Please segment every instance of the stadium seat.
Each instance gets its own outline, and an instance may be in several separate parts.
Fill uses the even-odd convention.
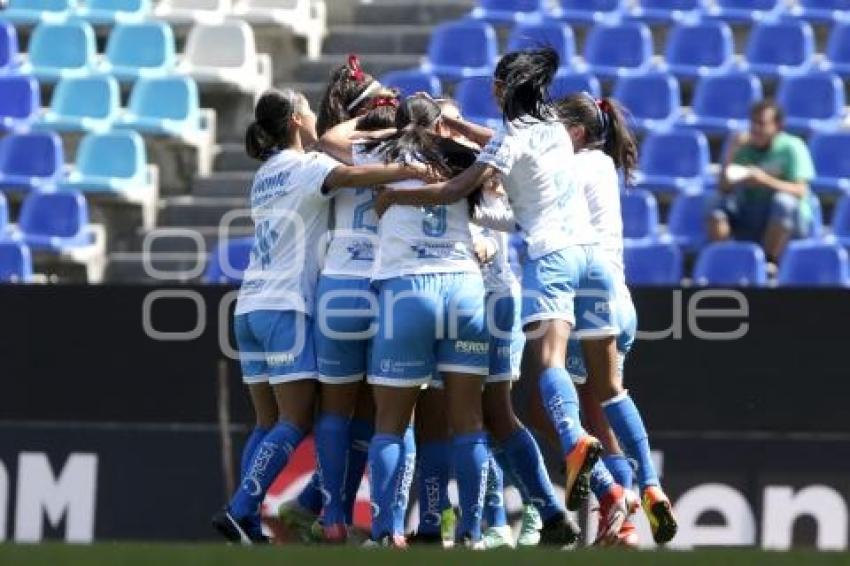
[[[850,195],[845,195],[840,199],[836,205],[833,213],[832,228],[833,235],[841,245],[846,248],[850,248]]]
[[[658,234],[659,217],[657,201],[652,193],[639,189],[630,189],[621,195],[621,212],[623,224],[623,237],[634,240],[647,239],[652,239]]]
[[[13,25],[0,19],[0,74],[15,72],[20,63],[19,58],[19,48],[16,30]],[[0,12],[0,17],[2,17],[2,12]]]
[[[834,72],[846,79],[850,77],[850,22],[844,22],[833,26],[826,48],[824,69]]]
[[[820,200],[816,194],[809,192],[806,198],[808,199],[811,213],[811,222],[807,236],[810,238],[820,238],[824,236],[824,221],[823,212]]]
[[[473,77],[489,77],[498,58],[498,46],[495,32],[491,25],[485,22],[471,20],[443,23],[436,27],[431,36],[428,51],[428,62],[424,65],[425,70],[430,71],[443,78],[455,80]]]
[[[649,134],[642,143],[639,161],[639,171],[637,175],[637,183],[640,187],[656,192],[680,192],[693,193],[701,191],[704,178],[708,171],[709,159],[708,141],[701,132],[694,130],[681,130],[665,133],[657,133]]]
[[[62,24],[42,24],[36,27],[29,42],[29,61],[22,66],[22,73],[26,74],[30,73],[43,82],[53,83],[61,78],[87,76],[94,70],[96,55],[95,36],[92,27],[87,23],[79,21],[70,21]]]
[[[409,70],[393,71],[384,75],[380,78],[380,82],[387,87],[398,89],[402,96],[409,96],[418,92],[426,92],[434,97],[438,97],[442,95],[442,86],[439,78],[432,74],[416,69]]]
[[[681,101],[679,85],[676,79],[671,75],[663,73],[649,73],[639,76],[627,76],[619,79],[614,90],[613,97],[622,103],[629,111],[636,129],[644,131],[661,132],[669,129],[679,117]]]
[[[84,196],[78,192],[49,192],[35,191],[26,197],[21,208],[18,227],[22,240],[33,250],[60,252],[68,248],[87,246],[91,243],[90,236],[87,232],[88,218],[88,209]]]
[[[690,252],[697,250],[704,245],[707,240],[706,219],[710,204],[710,197],[705,194],[698,195],[679,195],[673,202],[670,209],[668,219],[668,234],[673,241],[684,249]]]
[[[39,114],[40,110],[40,93],[37,81],[32,76],[14,75],[0,76],[0,115],[0,132],[26,130]]]
[[[202,126],[200,117],[199,98],[196,84],[190,77],[175,77],[152,79],[141,79],[135,84],[131,93],[128,110],[116,123],[117,127],[134,129],[146,134],[162,135],[181,138],[199,131]]]
[[[576,54],[575,38],[571,27],[555,21],[548,21],[544,23],[519,25],[512,30],[508,41],[507,52],[516,51],[544,46],[552,47],[558,52],[560,59],[560,67],[566,69],[574,69],[574,61]]]
[[[584,58],[590,72],[603,77],[615,77],[633,74],[642,74],[651,67],[653,50],[651,33],[647,25],[637,22],[627,22],[622,24],[610,25],[597,25],[591,29],[585,42],[584,51]]]
[[[816,23],[834,24],[843,21],[847,21],[850,4],[847,0],[798,0],[789,7],[789,15],[811,22]]]
[[[0,283],[26,283],[32,281],[33,271],[32,261],[30,251],[28,246],[21,242],[13,240],[0,240]]]
[[[733,73],[721,75],[702,77],[696,84],[691,111],[681,119],[680,125],[697,128],[707,134],[720,134],[725,135],[747,129],[749,125],[749,118],[752,105],[762,98],[762,85],[756,76],[746,73]]]
[[[73,12],[77,5],[77,0],[9,0],[7,9],[0,11],[0,19],[8,21],[16,25],[35,25],[41,23],[60,23],[65,21]]]
[[[786,77],[780,84],[777,97],[780,106],[784,108],[786,115],[786,127],[790,130],[804,133],[830,131],[839,128],[844,115],[845,97],[844,86],[840,78],[835,74],[819,72],[801,76]]]
[[[105,57],[101,70],[116,77],[120,82],[133,82],[141,77],[156,77],[165,76],[174,69],[176,59],[174,35],[169,25],[159,22],[146,22],[137,24],[121,24],[113,28],[107,43]]]
[[[479,5],[472,10],[471,17],[489,22],[493,24],[510,25],[528,22],[537,22],[543,19],[545,0],[479,0]]]
[[[553,15],[557,18],[566,22],[584,25],[615,22],[621,18],[626,6],[626,0],[560,0],[560,4],[555,10]]]
[[[673,243],[667,242],[635,243],[626,241],[624,249],[624,259],[626,280],[629,285],[644,286],[679,286],[682,278],[683,268],[682,254],[678,246]]]
[[[105,25],[112,26],[124,23],[138,23],[144,21],[149,15],[151,8],[151,0],[86,0],[84,5],[76,10],[76,16],[90,22],[95,25]]]
[[[459,83],[455,92],[455,97],[460,107],[465,119],[493,128],[501,124],[503,115],[501,110],[497,105],[492,92],[492,80],[483,78],[475,78],[465,80]]]
[[[89,135],[83,138],[77,151],[75,167],[59,185],[60,190],[77,190],[83,192],[110,192],[143,189],[148,185],[147,175],[146,151],[143,139],[138,133],[131,131],[115,131],[110,133]]]
[[[230,0],[161,0],[154,6],[154,18],[167,22],[172,25],[188,27],[197,23],[210,24],[222,23],[233,7]]]
[[[816,193],[825,194],[850,194],[850,132],[814,134],[809,141],[809,146],[815,166],[816,178],[809,184]]]
[[[717,18],[731,23],[742,24],[749,24],[776,19],[782,12],[785,6],[781,0],[717,0],[708,6],[705,15],[712,18]]]
[[[700,251],[694,268],[693,277],[696,284],[702,286],[755,286],[759,287],[767,285],[767,263],[764,252],[760,245],[750,242],[741,242],[729,241],[712,243],[707,246]]]
[[[696,23],[680,24],[671,29],[666,41],[665,52],[665,64],[667,70],[677,76],[690,78],[725,72],[734,65],[734,49],[732,31],[725,22],[708,20]]]
[[[760,76],[773,77],[804,73],[811,68],[815,51],[813,30],[808,23],[794,20],[782,20],[784,21],[761,23],[755,26],[750,33],[745,52],[746,62],[743,64],[744,68]]]
[[[627,18],[654,24],[669,24],[687,21],[693,21],[699,18],[707,3],[705,0],[638,0],[628,11]]]
[[[38,128],[67,132],[103,132],[110,129],[120,110],[120,93],[118,84],[115,78],[105,75],[61,79],[54,90],[50,109],[40,117],[36,124]]]
[[[36,132],[23,134],[13,134],[0,139],[0,189],[7,191],[27,192],[43,188],[52,189],[61,177],[64,160],[61,138],[54,132]]]
[[[600,98],[602,91],[599,80],[593,75],[589,73],[581,73],[559,72],[554,79],[550,89],[550,95],[553,100],[558,100],[574,93],[579,92],[587,92],[596,98]]]
[[[836,243],[831,243],[818,240],[796,240],[790,242],[781,258],[779,267],[778,282],[779,286],[808,287],[850,287],[850,269],[847,251]]]
[[[236,238],[220,242],[210,256],[203,278],[204,282],[212,284],[224,284],[235,285],[241,283],[243,274],[249,263],[254,243],[254,237],[247,237],[243,238]]]
[[[0,192],[0,240],[4,239],[7,230],[9,226],[9,212],[7,200],[4,193]]]
[[[180,71],[192,77],[199,85],[218,84],[240,89],[246,92],[259,93],[269,88],[271,81],[271,63],[268,56],[257,55],[255,38],[252,28],[244,22],[233,20],[216,25],[200,24],[193,26],[189,33],[183,59],[179,67]]]
[[[245,21],[251,25],[260,27],[277,26],[285,27],[296,36],[303,37],[306,41],[306,47],[308,58],[315,59],[321,55],[322,43],[327,32],[326,23],[326,3],[322,0],[234,0],[232,10],[226,11],[225,16],[238,18]]]

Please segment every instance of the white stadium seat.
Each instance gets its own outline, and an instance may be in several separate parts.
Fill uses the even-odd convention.
[[[231,11],[232,7],[231,0],[160,0],[154,11],[154,15],[157,19],[161,19],[175,26],[190,26],[196,24],[215,24],[222,23]]]
[[[281,26],[289,28],[296,35],[306,38],[308,57],[314,59],[319,57],[321,53],[322,41],[326,32],[326,8],[324,0],[235,0],[233,15],[246,21],[255,26]]]

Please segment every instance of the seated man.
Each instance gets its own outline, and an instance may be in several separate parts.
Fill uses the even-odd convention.
[[[813,163],[808,149],[803,140],[783,131],[783,111],[772,100],[763,100],[752,107],[750,131],[735,140],[724,159],[719,178],[719,193],[708,223],[708,231],[711,241],[730,239],[761,242],[769,261],[776,262],[790,239],[809,236],[811,230],[812,216],[808,183],[815,175]]]

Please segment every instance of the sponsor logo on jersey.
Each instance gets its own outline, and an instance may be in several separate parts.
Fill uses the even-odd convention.
[[[459,340],[455,342],[455,351],[459,353],[468,354],[487,354],[489,351],[489,343],[487,342],[467,341]]]
[[[276,353],[267,355],[266,359],[268,366],[278,366],[289,365],[294,364],[295,360],[295,355],[291,353]]]

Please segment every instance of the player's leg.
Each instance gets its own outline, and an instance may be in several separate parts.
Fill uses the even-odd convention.
[[[454,527],[456,523],[452,506],[448,496],[448,486],[451,475],[451,445],[442,380],[435,380],[421,393],[417,406],[415,421],[417,441],[417,489],[419,505],[419,524],[412,542],[451,545],[454,541]]]
[[[490,457],[488,461],[487,484],[485,495],[485,501],[482,520],[487,527],[482,536],[486,548],[490,549],[506,547],[513,547],[515,543],[510,525],[508,524],[504,493],[504,471],[496,459],[491,445]]]
[[[350,441],[348,455],[348,466],[345,481],[344,494],[346,523],[350,525],[354,524],[354,508],[359,490],[365,471],[368,459],[368,447],[374,432],[375,407],[371,386],[364,382],[360,384],[356,406],[351,420],[350,433]]]

